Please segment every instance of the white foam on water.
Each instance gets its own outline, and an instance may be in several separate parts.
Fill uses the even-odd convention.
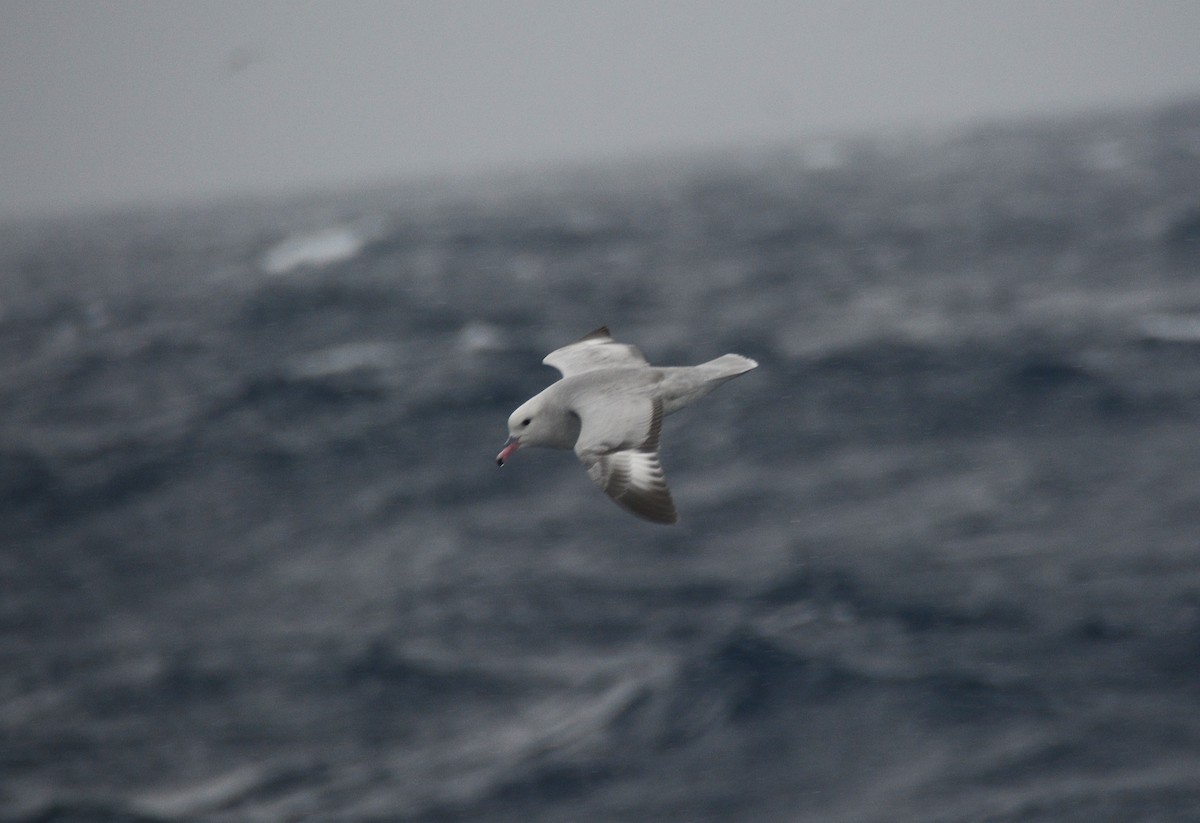
[[[354,258],[361,252],[365,244],[365,239],[351,228],[342,226],[329,228],[309,233],[292,235],[268,250],[261,260],[261,267],[267,274],[278,275],[285,274],[301,267],[320,268]]]
[[[1142,337],[1149,340],[1171,343],[1185,343],[1200,344],[1200,315],[1158,315],[1144,318],[1139,326],[1139,331]]]

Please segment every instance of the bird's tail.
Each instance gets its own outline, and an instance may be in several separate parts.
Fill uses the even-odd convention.
[[[758,363],[754,360],[737,354],[726,354],[702,364],[698,367],[712,374],[713,379],[720,380],[726,380],[747,372],[757,367]]]

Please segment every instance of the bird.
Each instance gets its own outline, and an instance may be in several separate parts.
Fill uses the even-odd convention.
[[[661,464],[660,445],[663,418],[704,396],[723,383],[759,366],[755,360],[736,354],[726,354],[699,365],[678,367],[652,367],[637,347],[614,340],[607,326],[602,326],[576,341],[550,352],[542,362],[560,371],[562,378],[519,406],[508,418],[508,438],[496,459],[500,467],[521,447],[572,448],[589,475],[613,501],[631,513],[654,523],[673,524],[679,519]]]

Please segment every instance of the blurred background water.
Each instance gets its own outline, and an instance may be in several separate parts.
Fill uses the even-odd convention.
[[[4,821],[720,821],[1186,821],[1200,816],[1200,104],[1000,123],[928,134],[816,141],[660,163],[651,160],[282,199],[5,222],[0,228],[0,814]],[[683,521],[670,529],[636,521],[603,498],[569,452],[523,452],[502,471],[493,464],[510,410],[557,376],[540,358],[603,323],[658,364],[691,364],[734,350],[762,366],[665,423],[664,462]]]

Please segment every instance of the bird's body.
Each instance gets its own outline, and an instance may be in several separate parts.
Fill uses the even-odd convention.
[[[501,466],[518,447],[539,446],[564,449],[573,448],[590,475],[617,503],[639,516],[661,523],[676,523],[677,516],[661,466],[659,452],[662,418],[692,403],[726,381],[757,367],[756,361],[731,353],[703,364],[687,367],[652,367],[635,347],[615,342],[605,326],[582,339],[552,352],[543,362],[560,370],[564,377],[521,405],[509,418],[510,439],[496,459]]]

